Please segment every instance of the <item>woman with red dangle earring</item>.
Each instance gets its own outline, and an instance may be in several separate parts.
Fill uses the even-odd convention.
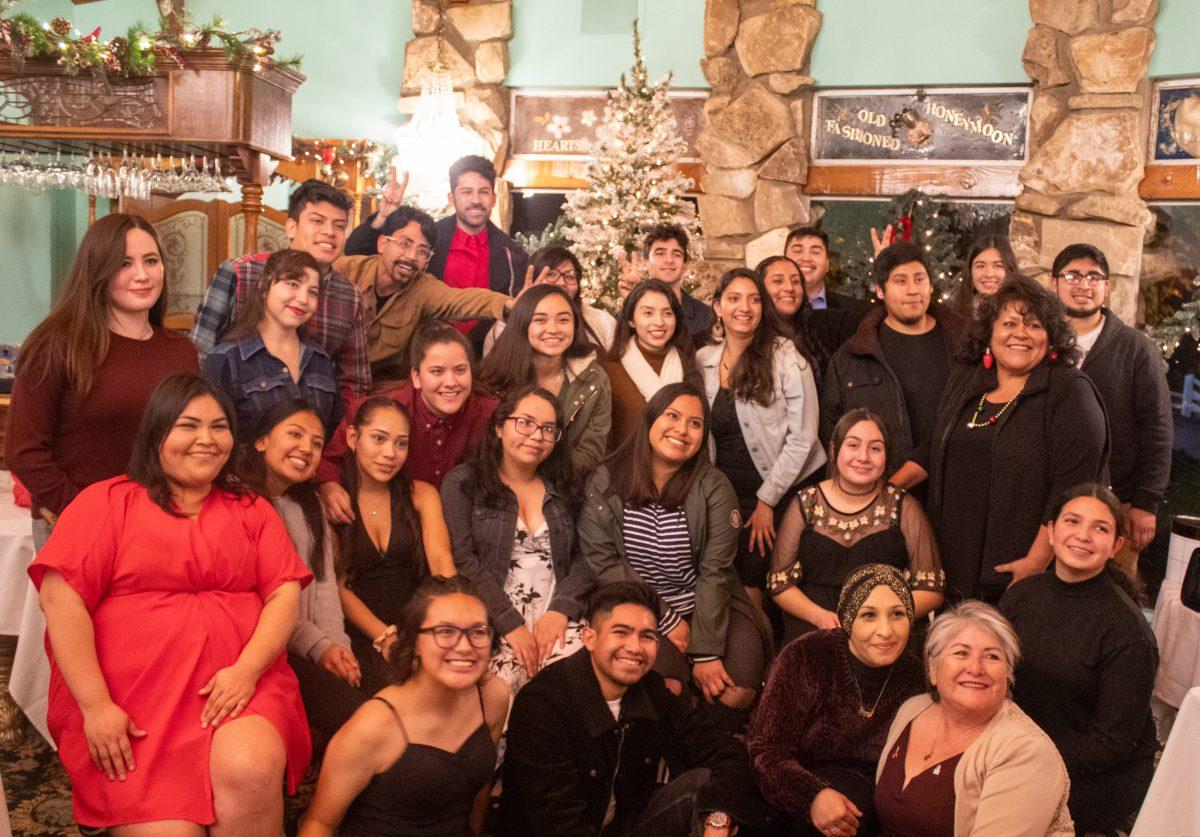
[[[1044,527],[1054,500],[1070,486],[1099,479],[1106,465],[1109,445],[1106,417],[1093,383],[1073,364],[1079,350],[1058,298],[1032,280],[1016,276],[983,301],[961,347],[960,360],[966,362],[952,373],[941,401],[929,441],[891,480],[906,488],[929,478],[928,515],[938,535],[948,602],[974,597],[994,604],[1009,584],[1045,570],[1054,556]]]

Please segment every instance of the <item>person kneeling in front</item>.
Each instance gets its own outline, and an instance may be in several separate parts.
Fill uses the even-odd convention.
[[[733,834],[739,824],[760,825],[770,813],[757,794],[744,748],[732,735],[712,725],[701,710],[671,692],[653,668],[659,646],[657,597],[647,585],[634,582],[616,582],[599,587],[590,600],[583,636],[585,650],[547,667],[517,695],[510,717],[502,785],[501,834],[659,836],[698,834],[715,837]],[[664,784],[659,780],[663,761],[672,780]]]

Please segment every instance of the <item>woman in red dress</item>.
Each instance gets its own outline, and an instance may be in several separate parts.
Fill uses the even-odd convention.
[[[307,766],[311,747],[297,681],[285,662],[284,647],[298,613],[300,589],[312,577],[297,555],[281,521],[266,499],[236,491],[225,468],[233,445],[232,409],[226,396],[194,374],[168,376],[153,392],[137,433],[128,474],[90,485],[67,507],[29,571],[47,619],[47,649],[52,668],[47,721],[73,784],[75,818],[80,825],[106,827],[113,837],[223,835],[280,834],[283,814],[281,787],[286,767],[289,790],[294,790]]]

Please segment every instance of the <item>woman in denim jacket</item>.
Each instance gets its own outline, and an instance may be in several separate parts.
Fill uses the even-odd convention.
[[[799,353],[782,326],[770,296],[758,274],[741,268],[728,271],[715,287],[712,304],[718,318],[719,341],[696,352],[712,414],[711,448],[715,464],[730,480],[737,494],[744,523],[735,566],[748,593],[760,606],[775,535],[790,498],[803,480],[818,471],[827,459],[818,438],[819,412],[813,366]]]
[[[581,648],[581,616],[594,580],[580,556],[574,523],[581,500],[579,486],[570,469],[567,448],[562,442],[562,410],[556,398],[544,389],[528,385],[512,392],[498,405],[477,455],[449,473],[441,486],[444,514],[450,531],[454,561],[458,572],[470,579],[487,608],[493,625],[503,638],[489,668],[516,693],[540,668]]]
[[[313,406],[329,434],[343,414],[334,363],[323,347],[305,337],[302,327],[315,315],[322,290],[319,265],[311,255],[300,250],[284,249],[272,254],[267,260],[262,277],[222,340],[204,360],[201,374],[228,393],[235,407],[237,425],[243,432],[257,425],[263,414],[275,403],[300,397]]]

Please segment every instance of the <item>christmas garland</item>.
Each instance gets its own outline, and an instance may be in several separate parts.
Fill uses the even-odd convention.
[[[69,76],[88,71],[101,77],[110,73],[126,77],[146,76],[157,72],[159,59],[169,62],[182,69],[185,65],[182,54],[190,50],[220,45],[230,63],[252,59],[254,72],[260,72],[272,66],[298,68],[300,56],[283,59],[274,57],[275,47],[281,36],[279,30],[252,28],[235,32],[227,31],[228,22],[218,14],[207,24],[196,26],[186,19],[179,25],[169,26],[160,18],[160,31],[152,32],[144,23],[138,22],[129,27],[125,35],[101,41],[99,27],[84,36],[65,17],[56,17],[47,22],[23,13],[0,18],[0,49],[7,49],[18,69],[26,58],[53,58]],[[0,13],[10,7],[12,2],[0,2]]]

